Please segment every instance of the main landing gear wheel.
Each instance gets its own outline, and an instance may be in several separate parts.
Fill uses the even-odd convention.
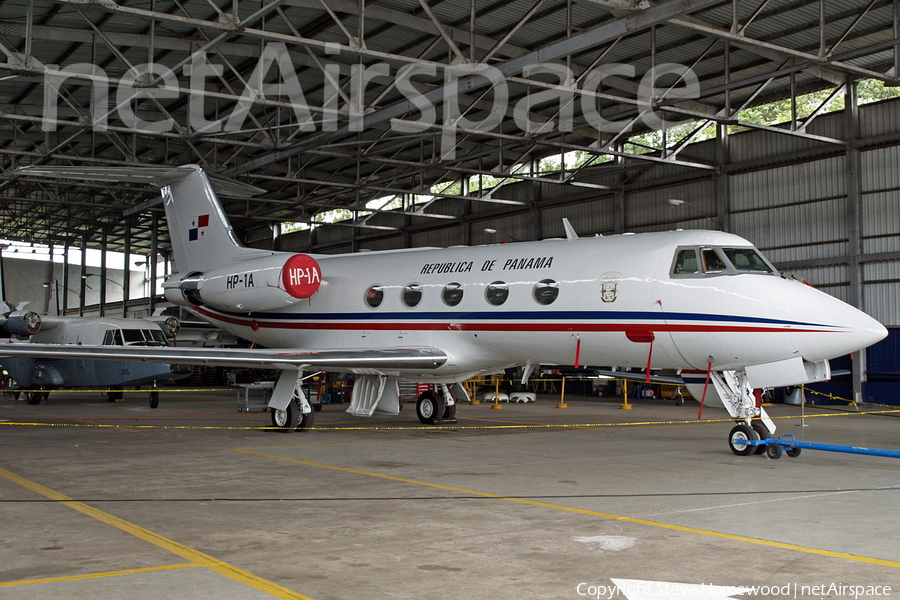
[[[729,446],[732,452],[739,456],[746,456],[754,452],[756,447],[742,443],[740,443],[746,441],[755,441],[759,439],[758,434],[751,428],[742,424],[734,427],[729,434]]]
[[[299,405],[293,400],[285,410],[270,409],[272,426],[283,432],[298,431],[302,431],[312,427],[314,422],[314,417],[315,411],[305,414],[301,414]]]
[[[123,391],[116,389],[111,389],[106,392],[107,400],[109,402],[114,402],[123,398]]]
[[[772,436],[771,435],[767,427],[760,421],[753,421],[751,424],[752,429],[756,432],[760,440],[764,440]],[[766,452],[767,446],[762,445],[754,447],[754,454],[762,454]]]
[[[32,392],[26,392],[26,400],[29,405],[37,405],[41,403],[41,401],[49,396],[49,392],[39,391]]]
[[[421,423],[431,425],[443,415],[445,407],[442,402],[437,399],[433,393],[429,392],[423,392],[417,400],[416,409],[417,416]]]
[[[286,432],[293,431],[298,426],[300,417],[299,407],[295,402],[291,401],[285,410],[274,409],[270,409],[272,426],[277,428],[281,431]]]
[[[151,409],[156,409],[159,405],[159,391],[151,391],[149,398],[149,405]]]

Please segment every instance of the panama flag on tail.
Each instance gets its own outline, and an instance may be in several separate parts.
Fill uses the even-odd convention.
[[[188,238],[190,242],[205,237],[206,233],[206,229],[209,225],[209,214],[205,214],[199,216],[191,222],[192,227],[190,228]]]

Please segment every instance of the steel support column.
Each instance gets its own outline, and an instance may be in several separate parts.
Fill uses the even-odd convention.
[[[46,279],[47,293],[44,299],[42,314],[55,315],[59,315],[59,302],[58,295],[59,291],[58,284],[55,273],[55,263],[53,259],[55,247],[52,243],[48,244],[49,254],[49,260],[47,264]],[[51,299],[55,299],[55,312],[51,312]],[[6,299],[5,288],[2,293]]]
[[[621,156],[617,156],[616,161],[620,168],[619,174],[617,176],[617,184],[614,193],[614,203],[613,207],[614,215],[614,234],[623,234],[626,230],[625,190],[626,178],[625,170],[624,168],[626,159]],[[622,143],[618,141],[617,146],[621,149]]]
[[[126,217],[125,222],[124,240],[125,268],[123,279],[123,289],[122,318],[127,317],[127,304],[130,294],[130,286],[131,280],[130,276],[131,240],[131,219]]]
[[[68,307],[69,269],[69,250],[70,248],[68,238],[64,246],[63,274],[62,281],[62,296],[63,300],[62,305],[62,311],[60,314],[66,314]]]
[[[850,288],[848,301],[857,308],[864,309],[861,256],[861,202],[859,169],[860,161],[860,151],[855,143],[859,136],[859,111],[856,81],[848,77],[845,93],[845,104],[844,115],[846,138],[849,142],[845,153],[844,170],[846,197],[846,205],[845,220],[848,239],[848,277]],[[852,362],[852,381],[854,401],[861,401],[862,383],[865,377],[865,360],[866,352],[863,348]]]
[[[79,282],[79,299],[78,316],[83,318],[84,312],[85,298],[87,287],[87,273],[86,269],[87,255],[87,248],[88,242],[87,235],[83,233],[81,241],[81,260]]]
[[[105,316],[105,309],[107,289],[107,277],[108,273],[107,268],[108,236],[107,228],[104,226],[101,231],[101,245],[100,268],[99,308],[99,316]]]
[[[731,231],[730,218],[730,185],[728,171],[728,165],[730,157],[730,137],[728,133],[728,126],[718,123],[716,127],[716,161],[718,169],[716,176],[716,211],[718,224],[723,231]]]
[[[158,241],[159,219],[158,215],[154,214],[151,223],[151,244],[150,253],[148,257],[149,275],[150,282],[149,289],[149,306],[150,314],[153,315],[155,310],[156,296],[157,263],[158,259]]]
[[[542,197],[542,188],[540,182],[532,182],[528,184],[529,188],[530,218],[529,239],[535,241],[543,239],[543,229],[542,214],[540,208]]]

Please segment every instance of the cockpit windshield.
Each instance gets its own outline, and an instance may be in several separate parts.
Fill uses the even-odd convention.
[[[703,271],[706,273],[720,273],[725,271],[727,267],[720,254],[714,248],[701,248],[701,254],[703,266]]]
[[[696,249],[691,248],[689,249],[680,249],[676,256],[676,261],[673,270],[673,275],[691,275],[700,274],[700,268]]]
[[[168,345],[167,341],[163,332],[159,329],[116,329],[107,330],[104,337],[103,345],[132,346],[132,345],[149,346],[164,346]]]
[[[702,276],[745,273],[777,274],[775,270],[755,248],[690,247],[677,249],[671,272],[673,276]]]
[[[737,271],[773,273],[773,269],[754,248],[724,248],[723,251],[728,259]]]

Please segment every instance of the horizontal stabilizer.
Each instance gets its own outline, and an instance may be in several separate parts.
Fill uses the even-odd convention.
[[[200,170],[199,166],[185,165],[176,167],[155,166],[137,167],[92,167],[46,166],[22,167],[16,170],[16,174],[29,177],[86,181],[119,182],[161,187],[183,177],[188,176]],[[217,195],[240,198],[250,196],[256,196],[266,193],[265,189],[219,175],[207,172],[207,176],[212,187]]]

